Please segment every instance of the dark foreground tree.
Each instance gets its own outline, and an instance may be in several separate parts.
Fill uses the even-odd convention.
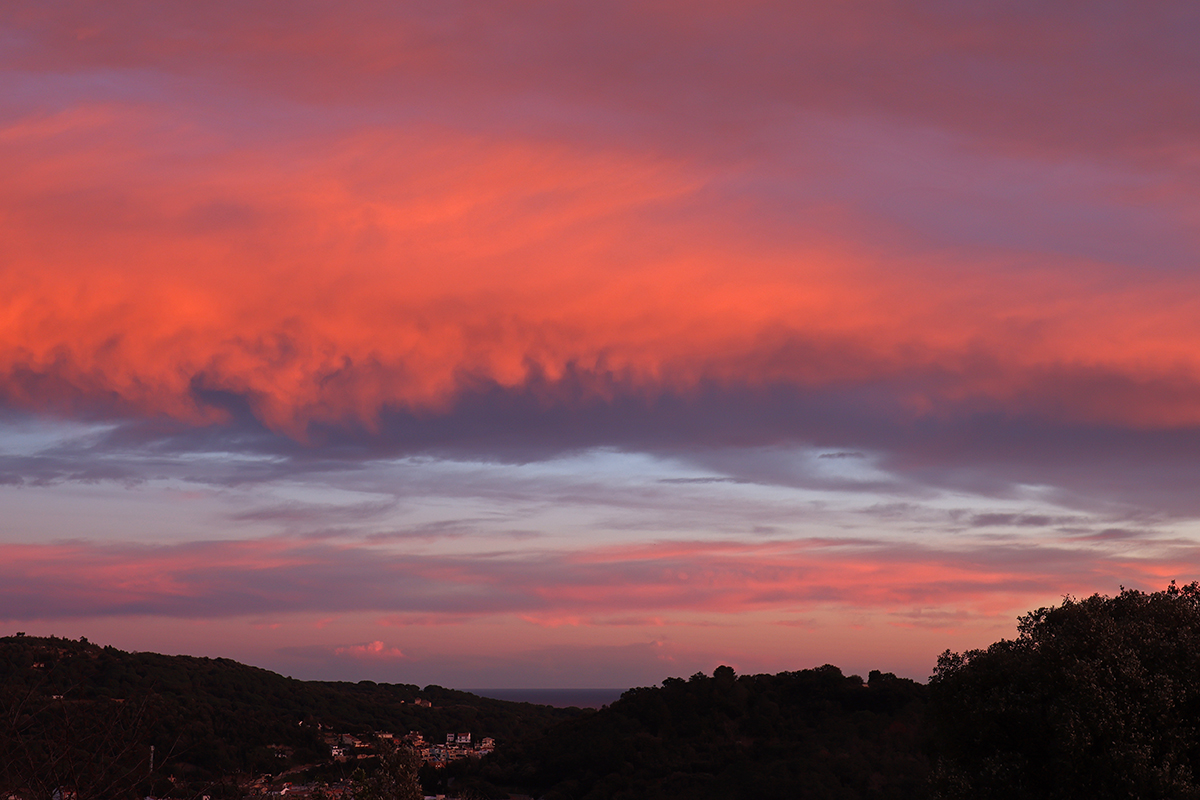
[[[84,701],[44,695],[36,691],[0,687],[0,797],[15,796],[41,800],[70,795],[78,800],[115,800],[139,796],[138,788],[150,778],[149,702],[146,698],[117,701],[107,699]]]
[[[369,776],[362,770],[357,771],[352,779],[354,800],[420,800],[424,797],[418,776],[421,763],[419,755],[409,746],[399,745],[388,739],[380,739],[375,743],[379,753],[378,766]]]
[[[1082,600],[1065,598],[1061,606],[1039,609],[1019,618],[1018,639],[999,641],[985,650],[942,654],[930,683],[930,715],[939,758],[934,777],[935,793],[942,798],[1090,798],[1200,798],[1200,587],[1195,583],[1179,588],[1173,582],[1166,590],[1149,594],[1126,589],[1113,598],[1098,595]]]

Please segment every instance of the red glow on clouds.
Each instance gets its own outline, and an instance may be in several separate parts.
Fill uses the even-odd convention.
[[[305,588],[337,585],[340,576],[354,576],[355,583],[338,588],[338,611],[391,611],[378,624],[403,628],[468,624],[482,617],[514,614],[539,627],[695,625],[675,612],[747,613],[788,612],[825,605],[886,612],[955,607],[991,614],[1047,592],[1087,592],[1122,577],[1152,587],[1200,566],[1195,547],[1175,540],[1149,540],[1140,546],[1147,555],[1133,559],[1121,547],[1110,553],[1064,543],[976,544],[964,549],[878,541],[798,540],[761,543],[683,542],[637,547],[599,547],[580,553],[530,552],[498,561],[485,554],[453,556],[402,554],[270,539],[159,547],[74,544],[0,545],[8,603],[33,605],[41,592],[49,596],[40,613],[50,617],[140,613],[148,607],[181,617],[200,618],[281,610],[311,612],[330,607],[330,599],[314,595]]]
[[[369,664],[395,662],[422,669],[439,660],[435,653],[453,653],[452,663],[483,648],[499,654],[552,648],[558,654],[540,659],[569,658],[575,645],[610,648],[603,657],[632,669],[625,655],[644,665],[631,673],[654,679],[651,656],[620,648],[645,638],[672,643],[668,654],[692,653],[686,663],[741,659],[762,669],[782,669],[800,659],[852,659],[854,664],[899,664],[919,678],[940,647],[984,644],[1010,632],[1014,616],[1070,592],[1081,596],[1120,582],[1152,588],[1200,569],[1200,556],[1191,544],[1169,539],[1142,543],[1146,556],[1134,559],[1120,548],[1110,553],[1064,543],[991,544],[956,549],[917,544],[862,541],[682,542],[633,548],[604,547],[575,553],[532,552],[498,561],[488,555],[439,556],[369,552],[283,541],[231,542],[152,548],[73,544],[0,546],[0,603],[10,617],[53,626],[64,620],[140,620],[146,615],[218,622],[234,630],[249,616],[247,633],[231,633],[227,646],[258,647],[253,637],[271,632],[277,642],[388,628],[388,637],[316,648],[330,657]],[[332,604],[343,619],[317,635],[309,622],[301,632],[277,619],[327,619]],[[246,556],[256,550],[265,554],[262,563]],[[366,628],[353,620],[364,615],[373,622]],[[136,577],[156,573],[154,582]]]
[[[470,552],[473,521],[453,521],[463,553],[396,555],[417,539],[376,521],[377,508],[334,509],[317,525],[318,504],[221,519],[266,537],[152,546],[100,541],[94,529],[51,531],[52,545],[0,525],[0,618],[154,615],[195,620],[303,612],[311,631],[337,630],[355,612],[392,632],[421,628],[431,637],[487,629],[602,638],[643,630],[696,631],[723,614],[755,618],[744,652],[772,650],[770,633],[851,630],[868,616],[893,633],[966,629],[1059,593],[1161,583],[1200,567],[1190,541],[1138,530],[1192,516],[1200,409],[1200,278],[1197,273],[1195,153],[1200,152],[1195,21],[1176,8],[959,6],[918,9],[884,0],[849,3],[706,2],[305,4],[286,10],[246,3],[15,3],[0,14],[0,426],[25,415],[113,423],[113,437],[18,459],[0,435],[0,488],[171,479],[223,487],[286,480],[291,469],[353,470],[373,456],[429,454],[514,463],[596,447],[674,459],[715,480],[854,496],[885,506],[949,491],[1057,507],[973,525],[962,511],[960,548],[880,513],[878,538],[828,512],[812,537],[729,522],[729,509],[696,510],[681,528],[651,507],[694,490],[680,472],[637,490],[646,531],[639,545],[601,546],[605,531],[581,525],[577,549],[537,549],[574,501],[545,487],[454,493],[445,475],[383,500],[383,510],[441,491],[428,519],[442,520],[444,497],[466,497],[489,510],[558,506],[560,517],[516,530],[503,557]],[[378,631],[349,634],[329,653],[363,662],[407,658]],[[810,468],[770,462],[770,449],[829,446],[864,458]],[[271,468],[204,472],[186,458],[218,455],[268,461]]]
[[[0,190],[7,255],[0,280],[0,389],[8,403],[37,410],[100,406],[203,423],[221,416],[196,399],[195,388],[242,394],[270,427],[302,437],[310,421],[373,423],[382,408],[437,410],[479,380],[514,388],[536,375],[553,380],[570,368],[619,378],[636,392],[688,391],[702,381],[750,387],[781,383],[819,388],[934,373],[895,398],[915,413],[976,398],[1018,412],[1032,410],[1076,420],[1154,426],[1195,424],[1200,285],[1128,279],[1102,264],[1045,262],[1000,275],[962,267],[953,254],[936,263],[880,259],[813,232],[802,241],[748,240],[721,202],[699,200],[705,180],[697,165],[616,150],[583,152],[554,142],[485,140],[437,130],[357,134],[347,139],[275,143],[272,150],[212,147],[135,109],[104,108],[18,121],[0,133],[0,159],[18,165]],[[1070,388],[1072,373],[1092,374],[1122,387],[1100,395]],[[167,158],[178,149],[198,151],[188,158]]]

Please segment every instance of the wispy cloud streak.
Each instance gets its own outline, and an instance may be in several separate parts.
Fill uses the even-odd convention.
[[[827,604],[876,611],[921,607],[1010,608],[1016,599],[1063,591],[1087,591],[1121,580],[1153,585],[1200,567],[1200,550],[1190,541],[1141,541],[1136,552],[1083,547],[1066,539],[1052,543],[1002,542],[951,549],[918,544],[839,539],[760,542],[685,542],[569,552],[485,552],[459,556],[385,552],[275,540],[196,543],[170,547],[143,547],[78,543],[0,546],[3,557],[0,615],[7,619],[150,614],[207,618],[268,612],[369,611],[448,614],[455,619],[530,613],[533,619],[588,619],[625,612],[672,611],[735,613]],[[419,624],[431,618],[396,616],[389,624]]]

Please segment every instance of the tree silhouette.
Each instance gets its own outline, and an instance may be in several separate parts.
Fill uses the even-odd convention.
[[[1061,606],[1037,609],[1020,618],[1017,639],[1000,641],[983,650],[942,654],[930,683],[930,716],[939,757],[934,780],[935,793],[941,798],[1090,798],[1200,798],[1200,727],[1200,587],[1195,583],[1179,588],[1173,582],[1166,590],[1149,594],[1124,589],[1115,597],[1065,598]]]
[[[38,800],[46,800],[71,793],[79,800],[111,800],[137,796],[137,787],[150,777],[151,750],[148,740],[149,705],[147,700],[73,700],[28,689],[0,692],[0,792],[5,796],[12,793]]]
[[[377,768],[369,776],[361,769],[352,777],[354,800],[422,800],[423,794],[418,777],[418,773],[421,763],[419,756],[411,747],[399,745],[388,739],[379,739],[376,744],[379,755]]]

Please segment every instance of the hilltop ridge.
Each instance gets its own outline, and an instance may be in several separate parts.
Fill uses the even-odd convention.
[[[435,741],[449,733],[468,732],[505,742],[539,733],[555,723],[592,712],[491,699],[435,685],[423,687],[400,683],[302,681],[228,659],[123,651],[81,640],[17,635],[0,638],[0,752],[2,788],[19,787],[52,766],[53,752],[69,745],[79,756],[108,742],[109,771],[143,771],[149,776],[152,745],[154,777],[171,780],[173,785],[214,783],[234,775],[273,774],[327,761],[330,753],[322,732],[335,731],[364,735],[379,731],[402,733],[417,731]],[[98,755],[89,759],[93,773],[105,771]]]
[[[737,675],[730,666],[631,690],[601,710],[564,709],[492,699],[434,685],[301,681],[228,659],[127,652],[78,640],[17,635],[0,639],[0,792],[31,798],[50,795],[69,780],[78,800],[137,796],[243,798],[288,788],[290,796],[319,796],[319,785],[342,789],[355,768],[374,765],[374,742],[407,740],[425,749],[420,777],[427,790],[502,799],[517,791],[552,800],[602,800],[609,798],[684,800],[785,797],[918,799],[929,796],[925,725],[926,685],[873,670],[866,681],[830,665],[774,675]],[[448,735],[470,733],[487,748],[437,747]]]

